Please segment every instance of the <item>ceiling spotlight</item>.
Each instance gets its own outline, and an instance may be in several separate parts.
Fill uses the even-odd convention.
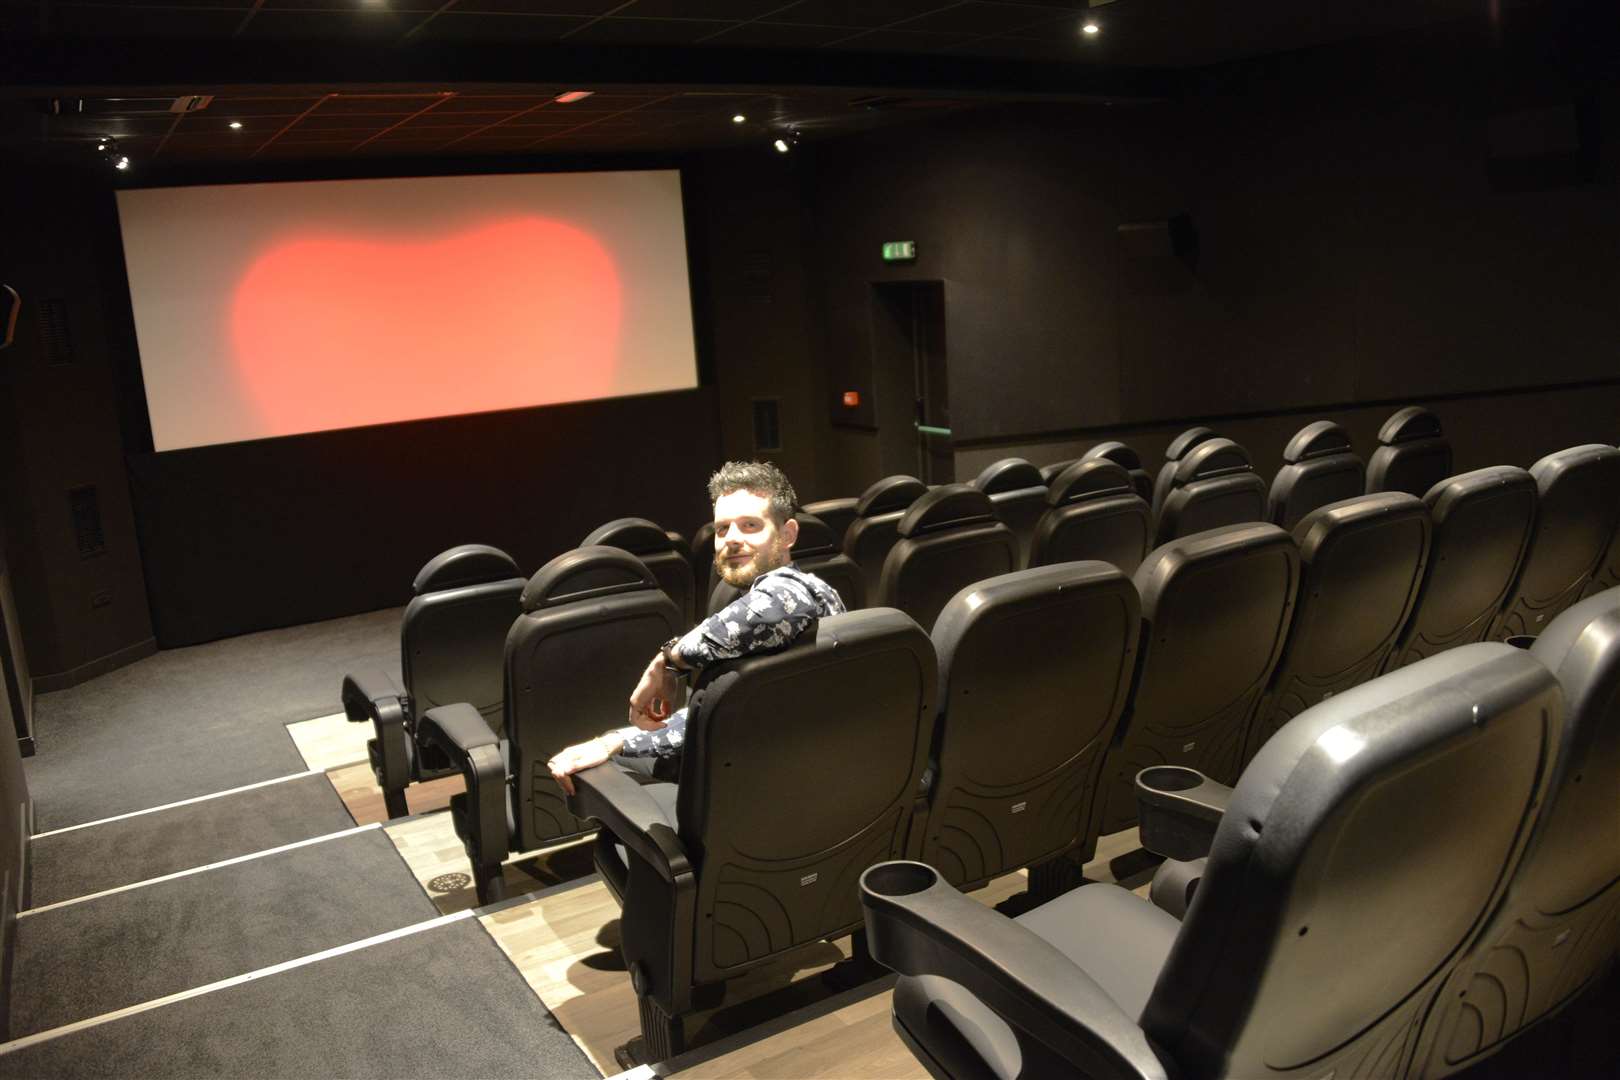
[[[1088,36],[1094,36],[1100,33],[1100,25],[1094,21],[1088,20],[1082,26],[1082,32]]]
[[[739,113],[733,115],[731,119],[734,124],[743,124],[746,120],[746,115]]]
[[[243,128],[243,124],[239,121],[231,121],[228,126],[231,130],[240,130]]]
[[[785,139],[777,138],[773,144],[776,150],[780,153],[788,153],[790,149],[789,143]]]
[[[127,171],[130,167],[130,159],[126,156],[119,156],[114,163],[116,169],[123,171]]]
[[[559,94],[554,100],[556,103],[567,104],[576,102],[592,95],[593,91],[574,90]]]
[[[105,152],[110,149],[110,142],[106,139],[102,139],[97,142],[97,151]]]

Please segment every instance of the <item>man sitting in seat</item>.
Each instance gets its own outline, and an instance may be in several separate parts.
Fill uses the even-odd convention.
[[[708,489],[714,505],[716,571],[726,583],[747,591],[684,635],[666,642],[652,658],[629,700],[629,725],[560,751],[547,765],[567,793],[575,793],[570,774],[612,760],[643,772],[655,760],[675,758],[684,743],[687,708],[672,709],[683,677],[711,663],[784,647],[822,617],[846,611],[838,592],[819,578],[792,565],[790,552],[799,528],[792,516],[798,500],[790,481],[770,463],[728,462],[710,478]]]

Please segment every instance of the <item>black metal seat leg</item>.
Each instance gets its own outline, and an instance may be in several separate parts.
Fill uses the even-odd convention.
[[[672,1016],[664,1011],[656,1001],[644,996],[638,996],[638,1002],[643,1044],[640,1050],[645,1056],[644,1064],[653,1064],[667,1060],[685,1051],[687,1047],[686,1017],[682,1016]]]
[[[474,862],[472,866],[476,891],[480,904],[490,904],[506,898],[506,887],[500,863],[487,864]]]

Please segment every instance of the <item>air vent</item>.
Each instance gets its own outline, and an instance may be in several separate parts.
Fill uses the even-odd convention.
[[[40,305],[40,328],[42,349],[46,365],[57,366],[73,363],[73,355],[66,301],[57,298],[43,300]]]
[[[773,302],[774,267],[775,263],[772,250],[768,248],[755,248],[741,253],[737,264],[738,274],[741,284],[741,298],[756,303],[768,304]]]
[[[77,548],[81,559],[89,559],[105,553],[105,540],[96,487],[91,484],[70,489],[68,493],[71,515]]]

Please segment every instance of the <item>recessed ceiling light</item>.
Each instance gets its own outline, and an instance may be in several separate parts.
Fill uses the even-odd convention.
[[[593,91],[574,90],[559,94],[554,100],[558,103],[566,104],[576,102],[592,95]]]
[[[790,149],[788,142],[781,138],[776,138],[773,144],[776,150],[780,153],[788,153]]]
[[[115,168],[122,171],[130,169],[130,159],[126,156],[120,156],[115,162]]]
[[[109,144],[107,140],[104,139],[97,142],[97,150],[104,152],[109,149]]]
[[[228,126],[231,130],[242,130],[243,124],[239,121],[231,121]]]
[[[1100,31],[1100,25],[1094,21],[1086,21],[1081,28],[1084,34],[1090,36],[1096,36]]]
[[[739,113],[733,115],[732,122],[736,124],[743,124],[746,120],[746,115]]]

